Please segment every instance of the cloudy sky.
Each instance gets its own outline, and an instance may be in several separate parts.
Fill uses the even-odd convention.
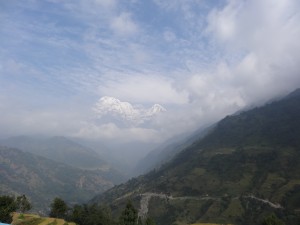
[[[300,87],[300,0],[126,0],[0,0],[0,135],[4,136],[25,134],[60,135],[125,142],[130,141],[159,142],[178,134],[199,128],[227,115],[248,106],[256,105]],[[108,109],[111,105],[102,105],[105,96],[115,98],[121,106],[113,106],[118,111]],[[155,103],[167,110],[148,118],[151,108]],[[138,123],[132,123],[129,119],[131,111],[139,118]]]

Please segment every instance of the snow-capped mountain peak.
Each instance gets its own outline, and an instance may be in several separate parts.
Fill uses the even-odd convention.
[[[154,114],[163,112],[167,111],[164,107],[158,104],[154,104],[150,109],[149,111],[150,111]]]
[[[100,98],[98,102],[95,105],[93,109],[96,113],[99,118],[103,117],[104,116],[112,116],[116,118],[124,120],[131,123],[135,125],[141,124],[153,118],[154,116],[167,111],[166,110],[163,106],[162,106],[158,104],[154,104],[150,109],[146,109],[142,107],[134,107],[131,103],[127,102],[123,102],[116,98],[107,96],[103,96],[105,97]]]

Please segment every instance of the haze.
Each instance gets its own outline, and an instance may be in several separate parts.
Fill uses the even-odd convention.
[[[122,1],[118,0],[43,0],[10,1],[0,0],[0,137],[20,135],[38,135],[47,136],[60,135],[92,141],[98,141],[116,146],[140,146],[132,152],[142,151],[143,154],[164,141],[177,135],[184,134],[208,125],[227,115],[247,107],[259,105],[288,93],[300,86],[299,66],[300,62],[300,2],[296,0],[231,0],[227,1],[175,0]],[[118,101],[122,106],[120,111],[113,110],[103,100],[105,96]],[[149,111],[155,103],[166,109],[152,115]]]

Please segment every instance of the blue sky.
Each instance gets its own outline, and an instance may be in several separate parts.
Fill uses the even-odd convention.
[[[260,104],[270,99],[289,92],[300,86],[299,64],[300,60],[300,3],[296,0],[227,0],[206,1],[202,0],[57,0],[0,0],[0,116],[1,136],[28,134],[61,135],[109,140],[155,142],[159,142],[179,134],[204,126],[244,107]],[[114,118],[99,119],[93,110],[103,96],[110,96],[129,103],[135,108],[148,108],[157,103],[162,105],[167,111],[144,124],[125,126],[120,126]]]

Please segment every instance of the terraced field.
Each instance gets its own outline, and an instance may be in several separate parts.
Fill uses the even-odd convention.
[[[45,217],[41,217],[37,215],[31,214],[26,214],[14,213],[12,225],[77,225],[74,223],[64,221],[66,220],[61,219]]]

